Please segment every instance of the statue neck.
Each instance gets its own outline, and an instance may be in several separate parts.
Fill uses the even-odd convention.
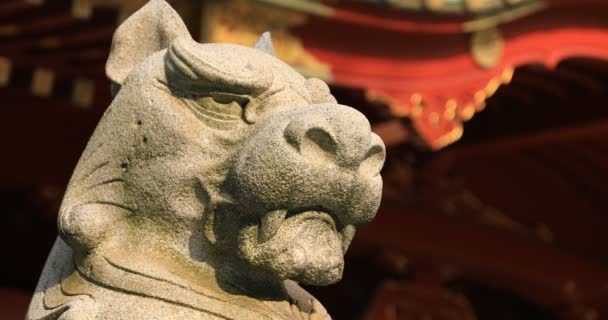
[[[222,257],[221,264],[213,265],[215,272],[215,278],[219,287],[223,290],[230,294],[245,295],[259,300],[276,301],[283,301],[288,300],[288,294],[285,288],[284,280],[278,277],[273,273],[258,268],[254,268],[237,257]]]

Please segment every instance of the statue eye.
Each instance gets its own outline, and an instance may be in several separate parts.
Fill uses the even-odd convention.
[[[237,103],[235,101],[225,102],[216,101],[216,100],[210,97],[204,97],[196,99],[195,98],[195,102],[201,107],[205,109],[205,111],[209,111],[215,113],[226,115],[240,116],[242,113],[242,107]]]
[[[248,104],[249,98],[231,94],[219,93],[211,93],[205,96],[191,97],[191,98],[202,110],[201,111],[217,115],[240,118],[242,116],[244,107]]]

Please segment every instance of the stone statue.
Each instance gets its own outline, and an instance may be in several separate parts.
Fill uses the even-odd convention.
[[[194,41],[176,12],[163,0],[152,0],[117,28],[105,70],[112,81],[114,98],[91,138],[73,174],[59,212],[58,227],[60,235],[51,251],[30,306],[27,319],[147,319],[331,319],[320,303],[297,284],[328,285],[339,281],[342,275],[345,254],[357,227],[369,222],[377,212],[383,184],[379,172],[385,159],[385,148],[379,137],[371,132],[368,120],[358,111],[336,103],[324,81],[305,78],[275,57],[268,33],[263,35],[254,48],[225,44],[201,44]]]

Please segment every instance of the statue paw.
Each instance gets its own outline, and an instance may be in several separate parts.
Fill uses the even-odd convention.
[[[76,300],[72,301],[68,304],[69,308],[58,317],[57,320],[96,320],[96,306],[95,301],[91,298],[87,296],[81,296]]]

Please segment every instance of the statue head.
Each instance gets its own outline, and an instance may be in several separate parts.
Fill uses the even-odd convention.
[[[379,137],[371,132],[369,121],[355,109],[338,104],[323,81],[305,78],[275,57],[268,33],[264,34],[253,48],[230,44],[201,44],[193,40],[178,15],[162,0],[152,0],[121,25],[115,33],[106,71],[113,84],[114,97],[83,153],[68,187],[59,216],[60,235],[73,249],[77,265],[82,273],[103,282],[104,276],[96,266],[100,258],[138,272],[161,273],[157,268],[178,277],[191,278],[211,270],[233,280],[237,286],[269,279],[290,280],[315,285],[327,285],[340,280],[344,265],[344,255],[358,227],[371,221],[380,203],[382,181],[379,173],[385,159],[385,148]],[[137,264],[137,257],[145,257],[145,263]]]

